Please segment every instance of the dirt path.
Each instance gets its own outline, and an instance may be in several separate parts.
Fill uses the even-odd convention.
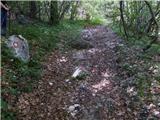
[[[116,62],[117,57],[115,51],[117,46],[121,45],[121,39],[109,29],[102,26],[96,26],[98,27],[85,29],[82,32],[82,38],[92,44],[95,48],[80,50],[76,50],[68,51],[64,53],[60,53],[59,51],[55,51],[49,56],[44,64],[43,76],[38,85],[32,93],[28,93],[21,95],[17,103],[18,109],[18,119],[21,120],[133,120],[138,119],[138,108],[135,104],[131,102],[129,95],[133,91],[129,89],[127,94],[126,89],[121,88],[121,79],[120,79],[118,66]],[[77,68],[87,74],[85,74],[79,78],[72,78],[72,75]]]

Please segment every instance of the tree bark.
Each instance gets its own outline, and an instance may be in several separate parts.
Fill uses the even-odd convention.
[[[37,1],[30,1],[30,18],[36,18],[37,9],[36,2]]]
[[[69,10],[71,3],[72,2],[67,1],[66,0],[64,5],[63,3],[64,8],[62,9],[60,15],[59,13],[59,18],[61,21],[64,17],[65,13]]]
[[[76,3],[73,2],[72,5],[71,13],[70,20],[74,20],[74,19],[76,15],[77,9],[79,2],[80,1],[76,1]]]
[[[142,50],[144,51],[148,50],[152,45],[154,43],[157,41],[158,37],[159,26],[156,20],[155,15],[149,2],[147,1],[145,1],[145,2],[148,7],[153,20],[156,26],[155,37],[154,35],[153,40]]]
[[[148,27],[146,31],[147,31],[147,33],[149,33],[153,24],[155,24],[153,17],[150,18],[148,22],[149,22],[149,24]],[[160,2],[159,1],[157,6],[156,13],[155,13],[154,18],[155,18],[157,15],[159,15],[160,12],[159,6],[160,6]],[[149,4],[149,3],[148,3]],[[153,14],[154,14],[154,13]]]
[[[55,25],[59,24],[59,20],[58,9],[58,2],[56,1],[51,1],[50,8],[50,23],[51,25]]]
[[[122,14],[120,14],[123,26],[125,35],[128,40],[128,35],[126,31],[126,28],[123,14],[123,1],[120,1],[120,13]]]

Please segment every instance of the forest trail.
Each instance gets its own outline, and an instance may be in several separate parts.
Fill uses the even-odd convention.
[[[129,96],[133,92],[132,88],[130,89],[123,89],[122,84],[123,80],[120,79],[119,73],[121,72],[118,67],[117,59],[117,55],[116,47],[123,45],[121,39],[111,30],[103,26],[97,26],[95,27],[87,28],[82,31],[81,37],[92,44],[93,48],[86,49],[80,50],[72,50],[64,52],[61,52],[57,50],[51,53],[50,55],[43,64],[44,68],[42,78],[39,82],[37,86],[32,93],[28,93],[22,94],[16,104],[18,107],[18,119],[21,120],[133,120],[138,119],[138,113],[139,109],[138,104],[134,104]],[[77,69],[84,72],[85,74],[78,78],[72,78],[73,73]]]

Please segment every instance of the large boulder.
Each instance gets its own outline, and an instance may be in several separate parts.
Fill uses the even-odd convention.
[[[9,37],[6,42],[8,49],[9,47],[11,51],[16,58],[18,58],[24,62],[28,62],[29,60],[29,56],[30,58],[29,53],[29,48],[28,43],[26,39],[20,35],[13,35]]]

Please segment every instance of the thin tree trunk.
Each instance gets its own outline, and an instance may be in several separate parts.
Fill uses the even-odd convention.
[[[59,16],[61,14],[63,10],[63,6],[65,5],[65,1],[62,1],[62,2],[59,7]]]
[[[71,3],[67,1],[66,4],[65,6],[64,4],[64,9],[62,11],[59,16],[59,18],[61,21],[64,17],[65,13],[69,10]]]
[[[149,21],[149,24],[147,30],[146,30],[148,34],[150,31],[153,23],[154,25],[155,23],[153,19],[153,17],[151,17]],[[155,16],[159,15],[160,11],[159,9],[160,1],[157,6],[157,8],[156,12],[154,16],[157,17]],[[154,13],[153,12],[153,14],[154,14]]]
[[[30,18],[36,18],[36,14],[37,10],[36,1],[30,1]]]
[[[72,3],[72,7],[71,12],[70,20],[74,20],[77,10],[77,9],[79,2],[80,1],[76,1],[76,4]]]
[[[121,18],[124,30],[126,38],[128,39],[128,35],[127,35],[125,23],[123,13],[123,7],[124,9],[123,5],[123,1],[120,1],[120,8]]]
[[[50,15],[50,13],[48,12],[50,12],[48,8],[49,4],[50,5],[49,1],[45,1],[44,5],[45,7],[45,12],[47,16],[47,17],[49,21]]]
[[[145,1],[145,2],[148,7],[151,14],[153,20],[156,26],[156,29],[154,39],[142,50],[144,51],[148,50],[152,45],[154,43],[157,41],[158,37],[159,26],[156,20],[154,13],[150,4],[148,1]]]
[[[39,8],[39,13],[38,11],[39,15],[38,13],[39,17],[39,21],[41,21],[41,5],[39,4],[38,8],[39,6],[38,10]]]

